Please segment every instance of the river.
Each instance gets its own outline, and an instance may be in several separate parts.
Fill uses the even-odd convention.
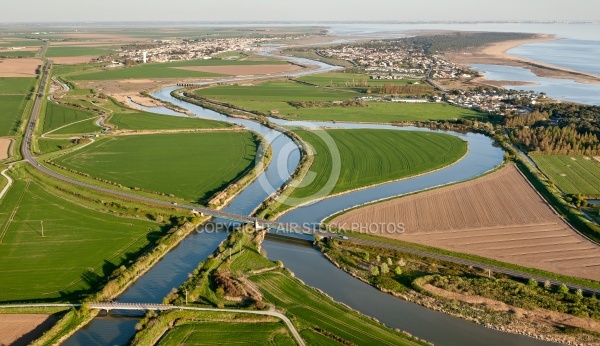
[[[334,266],[315,249],[266,241],[264,247],[271,259],[279,259],[307,284],[321,289],[335,299],[381,321],[390,327],[401,329],[439,345],[540,345],[548,343],[523,336],[499,332],[464,320],[433,311],[380,292],[372,287],[357,280]],[[306,222],[320,221],[324,217],[336,211],[362,203],[475,177],[502,163],[502,150],[492,145],[492,141],[483,135],[450,133],[461,138],[469,143],[469,152],[464,158],[452,166],[417,177],[382,185],[327,199],[298,208],[284,215],[279,219]],[[235,197],[224,210],[249,215],[259,204],[288,178],[300,159],[299,151],[291,139],[278,132],[252,121],[230,117],[173,98],[169,93],[177,87],[167,87],[156,92],[153,96],[187,109],[199,117],[231,122],[259,133],[272,145],[273,158],[267,170],[256,180]],[[219,244],[226,237],[225,233],[208,232],[211,227],[206,227],[189,236],[122,294],[118,300],[124,302],[160,302],[172,289],[181,285],[187,277]],[[135,333],[135,320],[116,314],[98,317],[63,344],[67,345],[118,345],[126,343]],[[405,128],[383,125],[316,123],[312,124],[288,122],[287,125],[320,126],[333,126],[341,128],[388,128],[401,131],[408,130],[431,131],[427,129]],[[283,121],[271,119],[279,124]],[[331,68],[320,64],[325,69]]]

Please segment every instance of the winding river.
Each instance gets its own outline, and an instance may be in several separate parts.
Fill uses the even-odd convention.
[[[317,251],[311,248],[268,241],[263,244],[272,260],[279,259],[301,279],[309,285],[319,288],[338,301],[342,302],[363,313],[378,319],[389,327],[401,329],[439,345],[542,345],[547,343],[523,336],[500,332],[407,302],[383,293],[343,272],[328,261]],[[279,220],[291,222],[318,222],[332,213],[360,204],[472,178],[492,169],[501,163],[503,158],[502,150],[494,146],[491,140],[483,135],[448,132],[468,142],[469,152],[462,160],[446,168],[416,177],[381,185],[326,199],[297,208],[283,215]],[[167,87],[154,93],[155,97],[189,110],[198,117],[230,122],[260,133],[272,146],[273,158],[267,170],[263,172],[261,177],[247,187],[226,207],[226,211],[249,215],[256,207],[287,179],[299,162],[300,157],[299,150],[289,137],[253,121],[234,118],[175,99],[169,94],[178,87]],[[181,285],[200,262],[213,252],[227,234],[207,231],[213,227],[207,227],[190,235],[120,296],[118,300],[125,302],[160,302],[172,289]],[[99,316],[66,341],[64,345],[118,345],[126,343],[134,334],[136,320],[117,311],[108,316]],[[279,124],[310,127],[363,128],[426,131],[432,131],[427,129],[385,125],[318,122],[314,123],[288,122],[276,119],[269,119]],[[317,69],[301,72],[311,73],[335,70],[333,66],[304,59],[293,59],[296,63],[318,65]],[[164,109],[151,108],[147,111],[167,113]],[[220,223],[224,220],[215,219],[212,223]]]

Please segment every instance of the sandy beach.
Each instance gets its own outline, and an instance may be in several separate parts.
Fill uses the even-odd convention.
[[[546,41],[559,40],[554,35],[540,34],[531,39],[506,41],[491,44],[486,46],[468,50],[458,53],[448,53],[444,56],[450,61],[459,64],[488,64],[513,66],[527,68],[540,77],[571,79],[581,83],[600,84],[600,76],[589,73],[574,70],[558,66],[543,63],[520,57],[511,55],[505,52],[520,45]]]

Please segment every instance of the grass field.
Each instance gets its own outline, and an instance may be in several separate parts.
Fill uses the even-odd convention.
[[[98,56],[107,55],[115,52],[115,50],[105,48],[95,47],[87,47],[65,46],[53,46],[48,48],[46,52],[45,56],[49,58],[60,57],[67,57],[90,56]]]
[[[359,345],[414,345],[415,343],[405,338],[401,334],[385,328],[373,321],[360,315],[320,294],[304,285],[297,280],[279,272],[270,272],[250,277],[252,281],[257,283],[267,300],[284,309],[288,315],[293,315],[297,324],[306,326],[307,324],[315,326],[345,340],[350,344]],[[310,333],[313,339],[321,339]],[[301,332],[304,337],[306,329]],[[333,344],[330,339],[328,344]]]
[[[149,222],[115,217],[108,214],[93,211],[80,206],[51,193],[35,181],[27,181],[28,176],[22,175],[16,181],[0,205],[0,287],[0,301],[24,301],[28,300],[45,301],[76,299],[83,293],[95,288],[103,277],[122,264],[128,256],[146,246],[156,235],[159,226]],[[43,220],[44,237],[41,236]]]
[[[352,88],[362,86],[382,86],[386,84],[399,85],[405,85],[416,81],[418,80],[412,79],[390,80],[382,80],[370,79],[369,75],[353,73],[337,73],[327,73],[310,75],[297,78],[301,81],[321,86],[344,88]]]
[[[61,150],[61,147],[69,147],[73,145],[70,139],[59,139],[43,138],[39,138],[38,141],[38,145],[40,150],[42,154],[45,154],[56,151]]]
[[[298,83],[290,82],[267,82],[256,86],[235,86],[237,85],[211,87],[198,90],[197,94],[210,98],[220,99],[250,101],[276,101],[280,102],[293,101],[326,101],[345,100],[354,98],[361,95],[355,93],[324,88],[319,88]]]
[[[4,52],[0,52],[0,57],[5,58],[29,58],[34,57],[37,53],[37,51],[20,51],[16,51]]]
[[[222,66],[257,65],[287,63],[282,61],[239,61],[217,60],[192,60],[166,63],[152,63],[137,65],[132,67],[108,69],[95,72],[90,72],[78,74],[70,74],[67,79],[76,80],[108,80],[131,79],[162,78],[178,78],[211,77],[217,77],[222,75],[212,73],[179,69],[176,67],[207,66]]]
[[[184,116],[178,117],[139,111],[125,113],[116,113],[111,116],[108,122],[116,126],[121,130],[151,130],[184,129],[217,128],[224,128],[233,126],[227,123],[211,120],[196,118],[192,118]]]
[[[37,79],[33,78],[9,77],[0,77],[0,94],[26,94],[32,91],[31,89],[35,86],[36,80]]]
[[[288,345],[292,346],[296,344],[283,323],[235,323],[213,322],[197,322],[195,323],[183,324],[172,329],[161,339],[158,345],[246,345],[266,346],[271,345]]]
[[[248,132],[214,132],[212,133],[192,133],[126,136],[104,138],[85,148],[58,158],[54,161],[63,166],[129,187],[137,187],[143,189],[177,196],[195,201],[204,201],[236,179],[252,165],[257,147],[252,135]]]
[[[41,46],[43,45],[43,41],[35,39],[22,39],[18,40],[12,40],[4,42],[0,42],[0,47],[26,47]]]
[[[600,157],[595,158],[586,156],[556,155],[532,155],[531,157],[535,162],[543,173],[562,191],[567,194],[581,194],[585,196],[600,196]]]
[[[44,122],[43,131],[47,132],[72,123],[86,119],[94,118],[94,114],[88,111],[81,110],[57,104],[53,102],[47,102]],[[76,132],[65,132],[68,133],[79,133],[72,129],[68,130]],[[99,128],[95,127],[97,131]]]
[[[0,136],[5,136],[14,134],[17,129],[15,125],[21,118],[27,102],[26,95],[0,95]]]
[[[268,82],[255,86],[222,86],[200,89],[196,91],[197,95],[234,105],[240,108],[265,114],[275,114],[280,117],[293,120],[334,121],[359,122],[378,122],[382,123],[437,120],[448,120],[464,118],[480,118],[485,115],[476,111],[440,103],[422,103],[418,104],[382,102],[367,102],[364,107],[332,105],[297,108],[289,104],[290,101],[336,101],[352,99],[366,95],[347,91],[323,88],[289,82]]]
[[[327,130],[339,152],[341,168],[338,181],[333,188],[331,194],[415,175],[442,167],[456,161],[466,153],[467,144],[459,138],[443,134],[407,131],[359,129],[357,130]],[[314,175],[309,173],[311,181],[294,190],[290,196],[299,198],[316,195],[326,185],[335,164],[331,152],[318,131],[301,131],[295,132],[317,152],[310,170]]]

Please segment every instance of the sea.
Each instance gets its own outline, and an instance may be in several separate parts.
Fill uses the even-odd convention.
[[[508,54],[526,58],[536,61],[600,76],[600,24],[580,24],[558,23],[554,24],[508,23],[481,23],[477,24],[330,24],[330,34],[346,36],[371,36],[385,38],[392,38],[410,35],[416,31],[473,31],[517,32],[555,35],[558,40],[524,44],[509,50]],[[594,105],[600,105],[600,84],[593,84],[581,83],[567,79],[546,78],[537,76],[528,69],[517,67],[490,65],[472,65],[471,67],[483,73],[485,77],[491,80],[516,81],[531,83],[533,85],[519,86],[513,86],[507,85],[503,87],[518,90],[533,90],[539,92],[545,92],[548,96],[556,99]]]

